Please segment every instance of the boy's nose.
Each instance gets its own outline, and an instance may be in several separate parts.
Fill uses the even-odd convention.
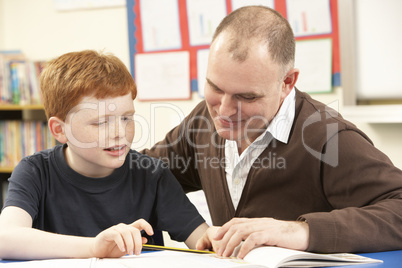
[[[119,117],[118,117],[113,120],[110,120],[110,122],[114,122],[109,124],[109,134],[110,138],[118,138],[122,136],[124,136],[124,127],[122,123],[120,122]]]

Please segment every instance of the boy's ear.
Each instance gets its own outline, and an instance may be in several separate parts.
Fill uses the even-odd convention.
[[[57,117],[50,117],[48,121],[48,126],[50,130],[50,131],[56,140],[63,144],[67,142],[68,141],[65,134],[64,127],[65,122]]]

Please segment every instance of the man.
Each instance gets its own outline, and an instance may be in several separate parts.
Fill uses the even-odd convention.
[[[334,111],[294,87],[300,71],[294,67],[295,41],[289,23],[276,11],[263,7],[244,7],[229,14],[217,28],[211,44],[206,77],[205,101],[200,103],[180,125],[167,134],[166,138],[144,153],[170,161],[169,166],[185,191],[204,190],[213,223],[222,227],[209,236],[221,241],[214,248],[218,254],[228,257],[243,240],[238,256],[242,258],[255,246],[271,245],[301,250],[321,252],[363,252],[402,249],[402,174],[383,153],[376,149],[368,137]],[[212,247],[207,236],[198,242],[198,248]],[[173,165],[175,159],[184,159],[189,165],[182,167]]]

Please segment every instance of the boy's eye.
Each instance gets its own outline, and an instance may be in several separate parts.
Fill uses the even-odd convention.
[[[120,118],[124,121],[132,121],[133,120],[133,116],[123,116]]]
[[[99,126],[106,124],[108,122],[106,121],[100,121],[95,124]]]

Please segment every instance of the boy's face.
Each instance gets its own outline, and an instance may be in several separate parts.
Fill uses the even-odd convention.
[[[71,168],[83,175],[90,177],[104,177],[111,174],[113,170],[122,166],[128,153],[134,137],[134,107],[131,93],[126,95],[113,98],[98,99],[94,97],[84,97],[81,102],[70,111],[65,121],[64,129],[67,139],[67,147],[65,153],[66,159]]]

